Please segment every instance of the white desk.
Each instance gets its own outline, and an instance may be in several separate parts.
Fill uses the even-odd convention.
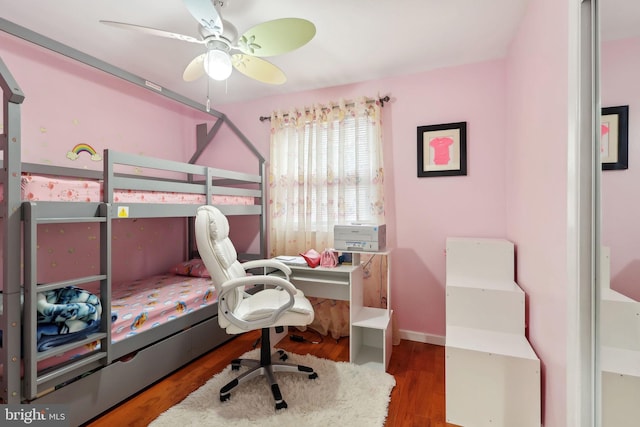
[[[311,268],[307,266],[289,265],[292,271],[290,278],[291,282],[307,296],[349,301],[350,305],[350,361],[355,364],[364,365],[379,369],[386,370],[392,352],[391,315],[391,310],[386,308],[363,307],[363,271],[361,265],[341,265],[334,268],[327,268],[321,267]]]

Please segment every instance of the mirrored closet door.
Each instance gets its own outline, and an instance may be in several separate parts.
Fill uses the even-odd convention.
[[[595,375],[599,375],[599,417],[603,427],[640,426],[640,81],[640,0],[599,0],[600,32],[600,89],[601,107],[605,108],[600,127],[603,168],[600,181],[601,223],[600,239],[601,255],[600,294],[598,310],[599,356]]]

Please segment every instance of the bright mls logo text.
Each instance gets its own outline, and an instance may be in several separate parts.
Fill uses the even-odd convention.
[[[32,423],[35,425],[44,425],[40,423],[46,423],[47,426],[54,425],[68,425],[64,422],[67,420],[66,411],[64,411],[62,407],[52,407],[41,405],[35,406],[17,405],[9,405],[4,408],[4,420],[8,422],[7,425],[31,425]]]

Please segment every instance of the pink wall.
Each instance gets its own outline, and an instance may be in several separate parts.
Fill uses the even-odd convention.
[[[603,107],[629,105],[629,166],[628,170],[610,171],[602,171],[602,234],[603,244],[611,248],[611,288],[640,301],[640,243],[638,227],[638,218],[640,218],[640,198],[638,198],[638,182],[640,182],[640,171],[638,159],[640,158],[640,125],[640,87],[637,83],[637,77],[640,73],[640,38],[603,42],[601,53],[601,101]]]
[[[561,8],[556,0],[535,0],[530,2],[526,15],[512,44],[507,61],[507,136],[506,177],[507,235],[516,245],[517,282],[527,295],[528,321],[528,338],[541,361],[543,400],[543,424],[548,427],[566,426],[566,371],[567,277],[567,152],[568,130],[568,2]]]
[[[214,122],[205,113],[196,111],[108,74],[4,33],[0,31],[0,55],[20,85],[26,97],[22,110],[23,161],[82,168],[97,169],[101,163],[92,161],[86,156],[80,156],[76,161],[66,158],[66,153],[78,143],[90,144],[98,153],[107,148],[170,159],[188,159],[195,149],[195,124],[208,120]]]
[[[505,117],[504,61],[492,61],[467,66],[437,70],[420,74],[263,99],[240,105],[224,105],[219,108],[239,126],[267,158],[269,139],[269,123],[257,120],[262,115],[270,115],[272,110],[282,109],[362,96],[391,95],[392,101],[383,108],[385,155],[388,241],[394,250],[392,261],[392,306],[400,329],[441,336],[445,335],[445,239],[450,236],[505,237],[504,172],[506,134]],[[467,121],[468,131],[468,176],[417,178],[417,126]]]

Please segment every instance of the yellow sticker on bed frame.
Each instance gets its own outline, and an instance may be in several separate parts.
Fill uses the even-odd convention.
[[[123,206],[118,208],[118,212],[117,216],[120,218],[128,218],[129,216],[129,207],[127,206]]]

